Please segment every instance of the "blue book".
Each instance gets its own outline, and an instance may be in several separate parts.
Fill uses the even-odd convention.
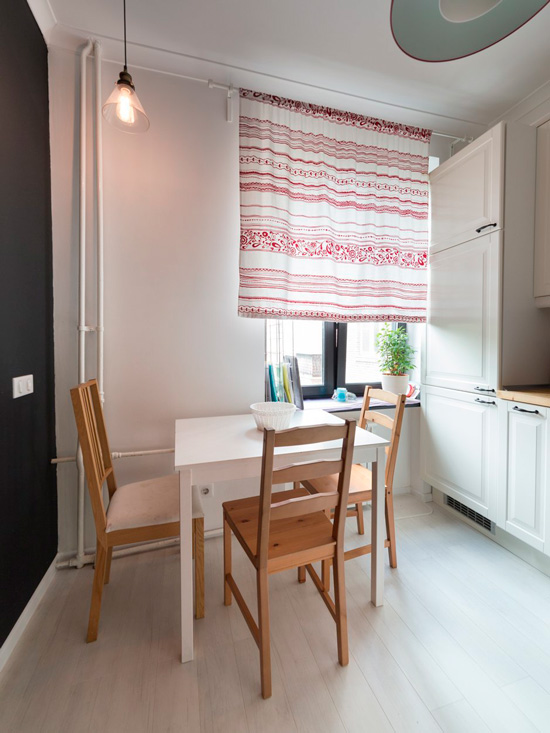
[[[275,383],[275,377],[274,372],[273,365],[269,364],[269,381],[270,387],[271,401],[276,402],[278,401]]]

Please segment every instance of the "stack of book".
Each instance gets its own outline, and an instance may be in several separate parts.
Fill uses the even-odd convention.
[[[265,370],[265,397],[266,401],[280,402],[286,402],[295,404],[298,409],[303,409],[303,397],[298,364],[296,356],[284,356],[282,362],[278,364],[266,363]]]

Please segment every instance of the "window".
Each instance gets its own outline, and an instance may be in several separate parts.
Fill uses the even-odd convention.
[[[266,320],[266,361],[277,364],[286,355],[295,355],[298,361],[304,397],[332,396],[334,389],[342,386],[359,395],[363,393],[365,384],[380,385],[380,375],[375,344],[376,335],[383,324],[367,322],[343,324],[330,323],[319,321]]]

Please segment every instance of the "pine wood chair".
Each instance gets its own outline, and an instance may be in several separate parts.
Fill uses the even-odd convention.
[[[268,583],[269,574],[297,567],[305,575],[305,566],[336,624],[339,663],[344,667],[349,662],[344,571],[343,545],[345,524],[345,509],[347,504],[356,422],[347,420],[344,424],[293,428],[277,432],[269,429],[264,430],[260,496],[223,503],[224,557],[224,604],[229,607],[234,596],[260,652],[261,693],[264,699],[272,695],[271,674]],[[338,460],[303,463],[273,470],[274,452],[276,447],[305,445],[332,440],[342,440],[341,456]],[[258,623],[254,619],[232,575],[231,533],[232,531],[256,570]],[[328,474],[336,474],[337,480],[331,492],[316,496],[310,495],[304,488],[272,493],[273,485],[316,478]],[[311,563],[329,559],[333,562],[335,601],[330,597]],[[334,523],[325,514],[333,508],[335,513]]]
[[[95,565],[87,638],[87,643],[97,640],[103,588],[109,581],[113,548],[120,545],[164,539],[179,536],[179,475],[175,474],[117,487],[107,435],[97,381],[91,380],[70,390],[93,513],[97,538]],[[195,618],[204,618],[204,521],[198,493],[193,494],[193,550],[195,561]],[[110,500],[106,511],[103,499],[103,487],[106,481]]]
[[[387,457],[385,475],[385,512],[387,535],[385,545],[389,552],[390,566],[395,569],[397,565],[393,495],[393,481],[403,418],[406,399],[405,395],[399,395],[379,389],[366,387],[358,425],[365,430],[370,423],[380,425],[391,431],[390,446],[386,448]],[[363,502],[372,500],[372,472],[360,464],[353,464],[351,472],[349,495],[349,503],[353,508],[348,507],[347,516],[355,516],[357,520],[358,533],[364,535]],[[301,482],[311,494],[315,494],[334,491],[338,479],[336,475]],[[369,410],[371,398],[395,404],[395,413],[393,419],[382,413]],[[345,552],[344,557],[348,560],[370,553],[372,545],[368,544]],[[323,581],[328,588],[330,580],[326,563],[323,568]]]

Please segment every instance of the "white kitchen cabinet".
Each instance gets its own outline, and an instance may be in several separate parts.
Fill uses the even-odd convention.
[[[550,121],[537,128],[537,165],[536,190],[535,253],[534,293],[537,306],[542,307],[550,307]]]
[[[422,367],[422,382],[427,385],[467,391],[490,395],[499,387],[499,354],[500,328],[502,233],[496,232],[436,253],[430,256],[427,322]]]
[[[433,171],[430,175],[431,229],[430,252],[437,252],[459,243],[467,241],[503,227],[504,163],[505,124],[501,123],[485,133]]]
[[[549,447],[549,440],[547,424],[547,408],[502,400],[499,406],[500,438],[498,526],[540,551],[550,549],[545,544],[546,518],[548,497],[547,462]]]
[[[424,387],[422,391],[422,414],[423,478],[427,483],[459,501],[492,521],[496,521],[498,484],[497,466],[499,442],[498,437],[498,412],[496,398],[433,387]]]
[[[537,135],[536,128],[520,123],[500,123],[430,173],[431,203],[431,233],[429,263],[432,279],[428,300],[428,324],[427,361],[422,375],[428,385],[473,390],[476,386],[497,389],[508,386],[546,384],[550,382],[550,339],[540,337],[550,329],[550,310],[537,307],[533,293],[533,280],[535,248],[535,198]],[[498,255],[494,246],[486,252],[486,242],[494,242],[494,236],[499,240]],[[493,268],[489,275],[485,270],[489,259]],[[483,222],[496,224],[495,228],[484,228]],[[494,302],[498,308],[494,319]]]

